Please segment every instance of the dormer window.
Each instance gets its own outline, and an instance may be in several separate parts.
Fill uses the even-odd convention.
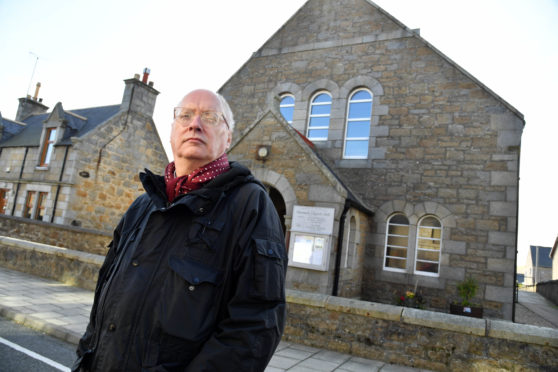
[[[40,166],[47,166],[50,162],[52,153],[54,149],[54,145],[56,137],[57,128],[47,128],[46,130],[44,143],[43,143],[41,155],[39,163]]]

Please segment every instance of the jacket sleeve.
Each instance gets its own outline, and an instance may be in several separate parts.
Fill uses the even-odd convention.
[[[241,233],[236,246],[240,254],[232,261],[234,266],[230,294],[225,304],[220,305],[226,309],[215,332],[203,346],[199,353],[186,368],[186,372],[219,371],[264,371],[280,340],[284,329],[286,314],[285,287],[285,278],[287,266],[287,259],[282,228],[274,206],[264,190],[256,186],[257,192],[252,192],[247,200],[237,205],[248,206],[242,214],[240,225]]]

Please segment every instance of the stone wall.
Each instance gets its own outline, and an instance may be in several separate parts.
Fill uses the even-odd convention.
[[[288,314],[284,340],[402,365],[439,371],[553,371],[558,364],[558,330],[554,329],[513,323],[506,321],[472,318],[377,303],[354,300],[295,290],[287,290],[287,303]],[[6,237],[0,237],[0,265],[76,285],[92,290],[95,285],[98,271],[103,261],[102,256]]]
[[[15,238],[0,236],[0,266],[34,275],[59,281],[69,285],[76,286],[94,291],[96,284],[99,270],[104,260],[104,255],[100,255],[72,250],[51,245],[33,242]]]
[[[0,215],[0,236],[4,236],[29,241],[60,247],[82,252],[105,256],[108,251],[108,245],[112,239],[112,234],[100,231],[70,226],[53,224],[40,221],[4,215]]]
[[[558,306],[558,280],[552,280],[554,281],[541,282],[536,284],[536,292],[540,294],[544,297]]]
[[[284,340],[402,365],[439,371],[553,371],[558,365],[558,330],[497,320],[479,319],[415,309],[288,290],[288,321],[285,332]]]
[[[168,161],[152,119],[139,113],[131,113],[121,112],[107,123],[99,127],[83,138],[74,140],[78,161],[72,170],[75,175],[85,171],[90,175],[86,178],[76,176],[75,185],[71,193],[67,220],[72,221],[80,226],[111,232],[116,226],[124,213],[136,197],[143,193],[143,188],[139,179],[139,174],[145,167],[158,174],[162,174]]]

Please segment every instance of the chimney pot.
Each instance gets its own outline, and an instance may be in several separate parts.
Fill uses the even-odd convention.
[[[140,74],[135,73],[137,74],[134,75],[134,79],[135,79],[139,80],[140,78]]]
[[[35,92],[35,94],[33,98],[34,101],[37,101],[39,92],[41,85],[41,83],[39,82],[37,82]]]
[[[151,87],[155,86],[154,85],[154,82],[153,81],[149,81],[148,85]]]
[[[144,84],[147,84],[148,78],[150,73],[150,69],[146,67],[143,72],[143,76],[142,81]]]

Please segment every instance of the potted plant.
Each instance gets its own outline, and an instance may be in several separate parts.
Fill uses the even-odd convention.
[[[459,303],[452,302],[450,305],[450,313],[460,315],[473,317],[482,318],[483,313],[483,309],[481,306],[475,305],[471,303],[472,298],[474,297],[478,289],[478,285],[475,280],[471,276],[457,285],[458,294],[461,298],[461,302]]]
[[[396,301],[397,305],[407,307],[417,308],[420,309],[424,309],[425,301],[420,293],[418,293],[411,291],[406,291],[404,295],[397,296]]]
[[[424,309],[426,302],[422,295],[417,291],[418,283],[418,279],[413,291],[408,290],[402,295],[396,296],[396,303],[400,306]]]

